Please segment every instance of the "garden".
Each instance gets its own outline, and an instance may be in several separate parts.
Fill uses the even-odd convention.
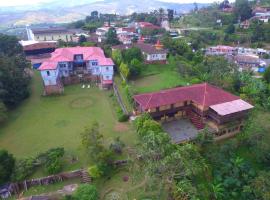
[[[44,152],[51,148],[60,147],[64,147],[66,152],[64,158],[67,163],[63,170],[72,170],[85,165],[89,162],[85,157],[80,145],[80,133],[94,121],[100,122],[101,131],[104,135],[105,143],[109,144],[114,138],[118,136],[128,145],[133,145],[135,137],[130,126],[126,123],[119,123],[116,119],[116,113],[111,102],[109,97],[112,92],[106,91],[101,91],[97,88],[83,89],[78,85],[74,85],[65,87],[65,94],[61,96],[57,96],[45,97],[41,96],[43,88],[41,78],[38,72],[33,76],[32,89],[31,97],[26,100],[17,108],[10,112],[8,121],[0,128],[0,144],[1,148],[6,149],[17,158],[23,158],[37,156],[38,153]],[[41,176],[43,172],[37,172],[36,176]],[[74,157],[79,162],[72,163]]]

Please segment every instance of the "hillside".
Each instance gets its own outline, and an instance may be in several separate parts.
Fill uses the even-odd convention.
[[[5,26],[12,25],[23,25],[27,24],[48,23],[65,23],[78,20],[83,18],[88,15],[91,11],[96,10],[105,13],[129,14],[133,12],[147,12],[151,11],[155,9],[162,8],[166,9],[170,8],[182,13],[188,12],[194,8],[194,4],[168,3],[155,0],[151,1],[137,0],[138,1],[128,0],[109,0],[99,1],[93,2],[93,0],[86,0],[78,2],[72,1],[67,2],[62,0],[55,0],[50,3],[34,5],[30,7],[29,6],[21,7],[23,6],[15,7],[4,7],[0,8],[0,24]],[[209,4],[198,4],[199,7],[207,6]]]

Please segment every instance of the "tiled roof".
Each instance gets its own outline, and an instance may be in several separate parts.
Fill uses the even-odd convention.
[[[57,68],[58,62],[50,61],[47,61],[43,62],[41,66],[40,66],[38,70],[42,70],[40,71],[45,70],[55,70]]]
[[[112,49],[116,49],[123,50],[128,49],[133,47],[137,47],[137,48],[141,49],[141,51],[147,54],[163,54],[169,52],[165,49],[157,49],[155,46],[155,45],[143,43],[136,43],[134,44],[126,45],[124,44],[113,46]]]
[[[57,27],[53,28],[44,28],[34,29],[32,30],[34,34],[62,34],[60,33],[65,34],[73,34],[73,32],[65,28]]]
[[[190,86],[181,87],[165,90],[159,91],[161,92],[147,93],[134,96],[134,100],[141,105],[141,107],[145,110],[162,106],[190,100],[202,106],[207,107],[214,105],[232,101],[240,99],[240,98],[234,95],[219,88],[214,86],[207,83],[197,84]]]
[[[51,58],[44,63],[40,66],[39,70],[46,70],[48,67],[49,63],[53,63],[53,65],[49,68],[52,69],[56,69],[57,66],[54,65],[54,63],[63,62],[72,62],[74,59],[74,55],[82,54],[84,60],[97,60],[100,66],[109,66],[114,65],[112,59],[108,58],[106,58],[102,49],[98,47],[72,47],[68,48],[61,48],[57,49],[51,54]]]

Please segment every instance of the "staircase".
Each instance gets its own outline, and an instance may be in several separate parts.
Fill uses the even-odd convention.
[[[91,183],[92,181],[92,179],[91,178],[86,170],[82,170],[81,175],[81,182],[84,183]]]
[[[204,129],[205,125],[203,122],[201,117],[190,109],[187,109],[186,111],[187,115],[191,122],[197,129],[198,130]]]

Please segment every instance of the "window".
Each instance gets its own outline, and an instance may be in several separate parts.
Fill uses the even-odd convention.
[[[60,68],[65,68],[66,66],[66,64],[61,63],[59,64]]]
[[[107,72],[109,69],[109,67],[106,67]]]
[[[106,80],[109,80],[110,77],[108,76],[106,76]]]
[[[81,54],[76,54],[78,55],[74,55],[74,60],[83,60],[83,55]]]
[[[50,76],[50,71],[47,71],[47,76]]]
[[[98,64],[97,60],[96,62],[95,60],[93,63],[92,61],[92,66],[97,66]]]

